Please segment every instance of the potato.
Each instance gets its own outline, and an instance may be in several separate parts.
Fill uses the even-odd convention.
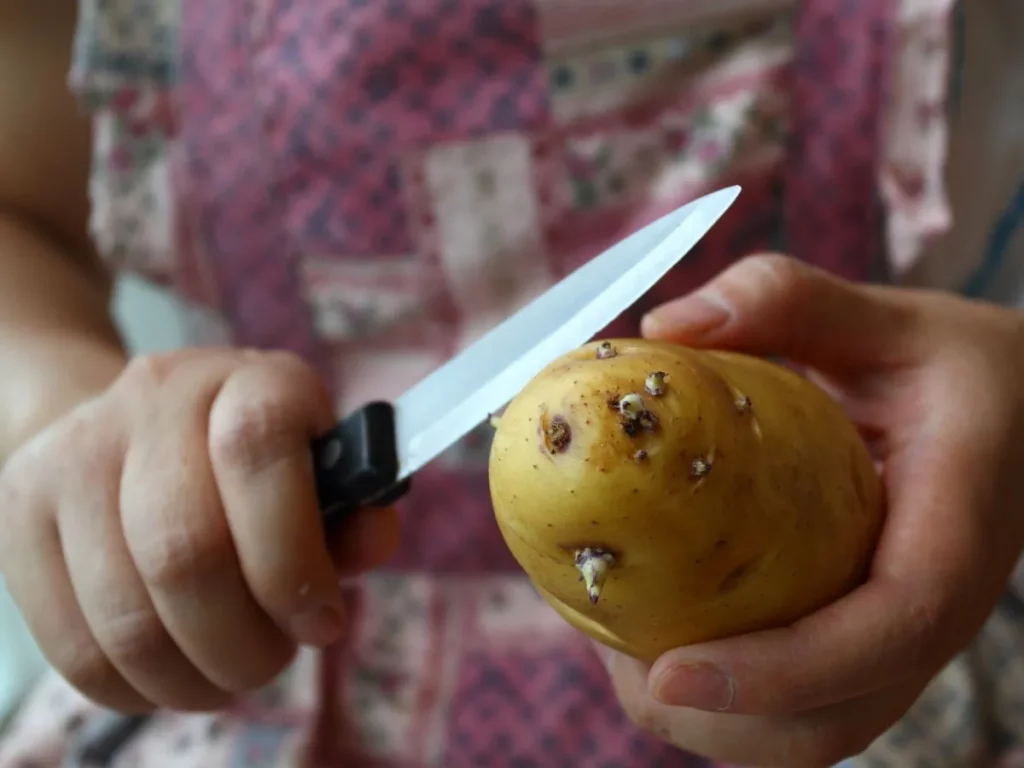
[[[506,544],[542,596],[573,626],[608,646],[646,662],[675,647],[785,625],[844,595],[863,580],[884,519],[881,480],[866,446],[840,406],[812,382],[777,364],[737,353],[697,350],[663,342],[620,339],[589,344],[556,360],[532,380],[498,418],[489,461],[489,481],[495,515]]]

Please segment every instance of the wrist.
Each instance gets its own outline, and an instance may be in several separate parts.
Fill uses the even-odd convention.
[[[63,333],[37,333],[26,339],[23,334],[15,340],[0,335],[0,368],[16,373],[4,376],[0,382],[0,464],[21,445],[82,403],[102,393],[122,372],[127,362],[126,352],[115,340],[83,334]]]

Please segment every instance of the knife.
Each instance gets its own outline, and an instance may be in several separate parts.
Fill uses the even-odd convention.
[[[741,191],[737,185],[708,194],[658,219],[590,260],[391,402],[370,402],[342,419],[332,430],[312,441],[313,464],[319,504],[328,530],[360,507],[391,505],[407,492],[413,474],[510,401],[544,367],[559,356],[583,344],[637,300],[687,254],[729,208]]]

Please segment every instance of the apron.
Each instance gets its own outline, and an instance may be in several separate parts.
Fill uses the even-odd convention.
[[[939,109],[917,116],[916,143],[904,141],[908,106],[945,90],[948,2],[919,0],[679,2],[675,0],[219,0],[83,0],[70,83],[95,120],[92,236],[111,267],[173,290],[199,344],[218,341],[301,353],[332,384],[340,412],[402,391],[561,277],[637,227],[715,188],[739,182],[745,191],[720,223],[670,275],[603,333],[635,336],[644,309],[691,289],[750,251],[782,249],[850,279],[907,278],[949,216],[941,171],[947,118]],[[393,562],[351,588],[352,632],[348,641],[322,653],[304,652],[280,679],[236,708],[213,716],[166,713],[129,721],[95,709],[53,675],[34,691],[0,746],[0,767],[97,763],[115,766],[694,766],[707,764],[638,731],[625,720],[592,648],[535,594],[505,547],[491,513],[486,476],[487,428],[470,435],[419,474],[402,506],[404,540]],[[970,717],[934,717],[934,695],[853,765],[920,765],[928,753],[968,762],[990,746],[989,732]],[[958,659],[935,683],[938,698],[958,716],[978,709],[969,669]]]

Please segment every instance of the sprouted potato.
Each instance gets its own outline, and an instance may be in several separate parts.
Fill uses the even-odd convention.
[[[497,418],[489,469],[492,504],[506,544],[540,593],[565,620],[598,641],[647,662],[671,648],[789,623],[849,592],[863,579],[884,518],[881,480],[864,442],[840,406],[813,383],[780,365],[738,353],[696,350],[664,342],[629,339],[591,343],[558,359],[535,377]]]

